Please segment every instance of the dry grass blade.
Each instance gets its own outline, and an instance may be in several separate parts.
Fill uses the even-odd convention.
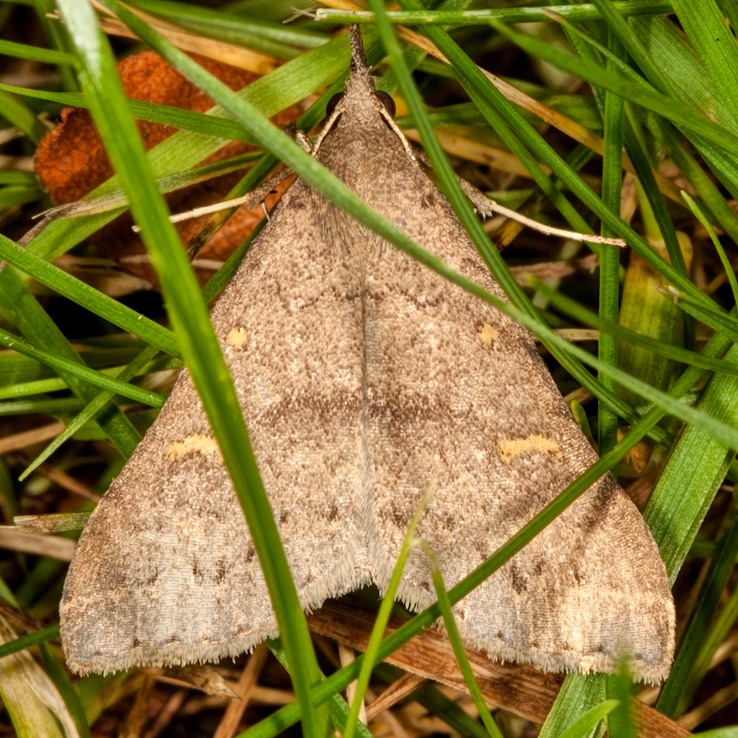
[[[242,673],[235,691],[237,699],[231,700],[214,735],[214,738],[231,738],[235,733],[252,696],[254,688],[269,653],[267,647],[263,644],[255,649]]]
[[[238,68],[253,72],[260,75],[268,74],[279,66],[279,61],[273,57],[243,47],[217,40],[206,38],[197,34],[185,31],[150,14],[131,8],[131,10],[170,40],[174,45],[183,50],[211,58]],[[124,24],[111,16],[101,19],[101,28],[110,35],[128,38],[136,38]],[[101,10],[108,12],[103,6],[98,6]]]

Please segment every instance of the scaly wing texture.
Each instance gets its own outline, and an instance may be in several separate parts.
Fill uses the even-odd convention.
[[[395,250],[298,182],[292,187],[215,308],[212,317],[228,357],[264,481],[304,608],[372,581],[385,589],[406,530],[426,488],[435,490],[418,530],[435,552],[449,587],[468,574],[596,460],[537,354],[530,336],[511,320]],[[65,586],[61,610],[62,637],[69,664],[78,671],[110,671],[134,665],[186,663],[240,653],[275,631],[275,621],[248,531],[189,377],[184,373],[152,429],[97,508],[83,534]],[[603,478],[508,563],[454,608],[463,638],[498,659],[528,662],[548,670],[612,671],[621,649],[630,652],[635,676],[652,682],[666,676],[674,647],[674,609],[663,564],[642,518],[613,479]],[[440,258],[496,294],[501,294],[445,200],[420,170],[382,116],[354,30],[352,72],[338,122],[325,138],[317,157],[368,202]],[[417,551],[411,556],[398,596],[415,610],[434,602],[429,562]]]
[[[436,488],[417,530],[437,555],[448,587],[471,572],[597,459],[576,424],[527,333],[518,324],[389,246],[383,248],[366,236],[365,337],[367,450],[371,473],[366,494],[374,510],[369,532],[372,572],[380,588],[386,587],[410,521],[426,488]],[[650,682],[666,678],[673,650],[674,610],[665,570],[655,544],[638,511],[609,475],[596,484],[555,522],[454,609],[463,638],[498,659],[530,663],[547,670],[612,671],[621,653],[631,653],[635,675]],[[395,134],[377,117],[375,125],[362,120],[361,137],[340,127],[324,145],[322,156],[359,190],[359,194],[442,260],[497,295],[502,296],[445,199],[407,155]],[[414,610],[434,602],[429,561],[417,550],[411,557],[398,596]],[[360,151],[361,144],[382,149],[383,157],[358,156],[346,167],[346,147]],[[394,205],[394,198],[403,198],[401,214]]]
[[[325,240],[329,207],[300,181],[292,187],[214,309],[212,317],[224,349],[245,415],[262,477],[271,502],[302,604],[307,609],[317,607],[327,596],[357,588],[368,580],[359,509],[365,473],[360,435],[362,331],[359,270],[341,244]],[[186,663],[242,653],[277,630],[258,561],[240,508],[189,375],[183,372],[162,412],[130,460],[97,507],[81,537],[65,586],[61,608],[62,637],[68,662],[77,672],[112,671],[132,666]]]

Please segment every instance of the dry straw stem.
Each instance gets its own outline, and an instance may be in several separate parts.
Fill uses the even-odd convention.
[[[61,433],[65,428],[65,424],[60,421],[46,424],[33,429],[12,434],[0,439],[0,455],[26,449],[29,445],[53,439]]]
[[[269,654],[267,647],[263,643],[253,651],[235,689],[235,694],[237,698],[230,701],[225,711],[213,738],[229,738],[235,734],[252,697],[255,686]]]
[[[71,561],[76,543],[71,540],[39,533],[28,532],[15,526],[0,526],[0,549],[28,553],[67,562]]]
[[[256,73],[260,75],[265,75],[277,68],[280,62],[273,57],[239,46],[216,40],[186,31],[155,16],[130,6],[129,11],[134,13],[165,37],[179,49],[217,60],[235,67]],[[100,21],[101,29],[109,35],[135,39],[138,37],[125,25],[114,17],[103,17]],[[97,3],[93,3],[97,9],[103,13],[109,13],[107,8]]]
[[[366,710],[366,715],[367,721],[371,721],[375,717],[407,697],[425,681],[425,678],[411,673],[407,673],[398,679],[367,705]]]

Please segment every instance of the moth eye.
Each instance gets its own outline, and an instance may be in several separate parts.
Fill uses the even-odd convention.
[[[394,117],[396,110],[395,103],[391,95],[384,91],[376,91],[376,95],[382,104],[391,116]]]
[[[345,93],[341,92],[336,94],[331,97],[327,104],[326,109],[326,117],[330,117],[340,102],[343,98]]]

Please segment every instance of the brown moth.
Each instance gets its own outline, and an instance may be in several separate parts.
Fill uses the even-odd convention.
[[[597,459],[538,355],[530,335],[516,322],[399,252],[299,180],[288,191],[213,310],[212,319],[227,358],[303,608],[313,611],[328,599],[370,584],[386,588],[409,523],[425,490],[435,488],[416,532],[434,551],[449,587],[472,571]],[[65,584],[61,608],[61,633],[68,664],[79,673],[216,660],[242,653],[276,632],[275,618],[245,521],[190,377],[185,370],[154,425],[92,515],[82,535]],[[674,649],[674,609],[665,569],[656,546],[638,511],[609,475],[598,482],[518,554],[453,609],[464,640],[494,659],[529,663],[546,670],[612,671],[621,652],[631,653],[634,676],[650,682],[666,678]],[[497,295],[503,297],[449,205],[418,165],[372,84],[357,28],[352,31],[352,69],[343,95],[323,132],[315,157],[377,210],[442,260]],[[418,549],[410,557],[397,597],[416,611],[435,602],[428,558]]]

